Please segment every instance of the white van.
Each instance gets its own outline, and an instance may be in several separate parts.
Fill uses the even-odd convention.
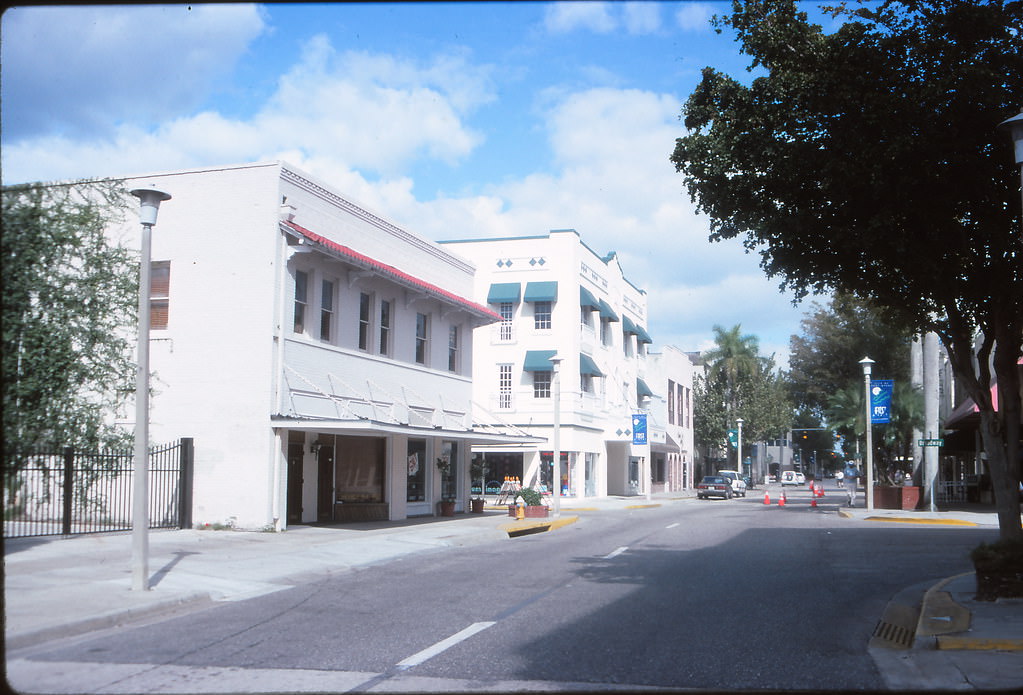
[[[718,471],[718,475],[728,478],[730,480],[734,495],[745,497],[747,486],[745,482],[737,471],[731,470],[723,470]]]

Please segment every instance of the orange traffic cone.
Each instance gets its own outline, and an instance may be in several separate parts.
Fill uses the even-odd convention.
[[[782,490],[781,495],[778,502],[778,506],[783,508],[786,504],[786,497],[784,491],[785,490]]]
[[[811,498],[811,502],[810,506],[811,508],[815,508],[818,506],[817,503],[816,495],[815,495]]]
[[[764,505],[770,505],[770,497],[769,493],[766,489],[765,492],[763,502]]]

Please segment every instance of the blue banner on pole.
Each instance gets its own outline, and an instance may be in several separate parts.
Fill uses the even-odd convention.
[[[871,422],[874,424],[885,424],[890,422],[891,416],[891,405],[893,386],[893,380],[872,380],[870,389],[871,401]]]
[[[643,445],[647,444],[647,414],[635,414],[632,419],[633,425],[633,445]]]

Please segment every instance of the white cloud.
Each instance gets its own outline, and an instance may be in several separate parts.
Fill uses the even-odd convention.
[[[216,81],[229,74],[252,40],[266,30],[264,14],[256,5],[202,5],[130,6],[13,7],[4,12],[0,56],[3,73],[2,92],[4,137],[17,138],[30,135],[111,134],[119,124],[140,119],[151,123],[190,111],[200,104]]]
[[[636,35],[653,33],[660,29],[660,3],[654,2],[625,2],[620,5],[625,26],[629,33]]]
[[[552,34],[568,33],[576,30],[583,29],[598,33],[608,33],[616,29],[617,23],[611,13],[611,4],[606,2],[555,2],[546,7],[544,19],[544,26]]]
[[[714,8],[707,4],[694,2],[690,3],[689,2],[681,4],[675,15],[676,24],[683,30],[691,31],[710,30],[709,20],[714,13]]]
[[[386,180],[400,176],[413,160],[422,156],[454,164],[468,155],[481,141],[482,135],[468,126],[465,120],[475,109],[495,99],[488,68],[471,65],[461,53],[445,53],[423,62],[403,61],[390,56],[355,52],[336,53],[327,38],[320,36],[306,42],[302,58],[279,79],[277,91],[252,117],[235,119],[210,111],[168,120],[158,127],[149,129],[123,123],[104,138],[75,139],[61,134],[17,140],[4,133],[3,172],[5,182],[92,176],[99,174],[147,171],[271,158],[283,150],[320,162],[331,161],[328,171],[359,170],[381,174]]]

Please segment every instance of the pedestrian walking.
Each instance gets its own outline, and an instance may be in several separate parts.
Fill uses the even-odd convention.
[[[843,483],[848,496],[849,506],[851,507],[855,506],[857,490],[857,484],[859,476],[859,471],[853,462],[847,462],[843,474]]]

